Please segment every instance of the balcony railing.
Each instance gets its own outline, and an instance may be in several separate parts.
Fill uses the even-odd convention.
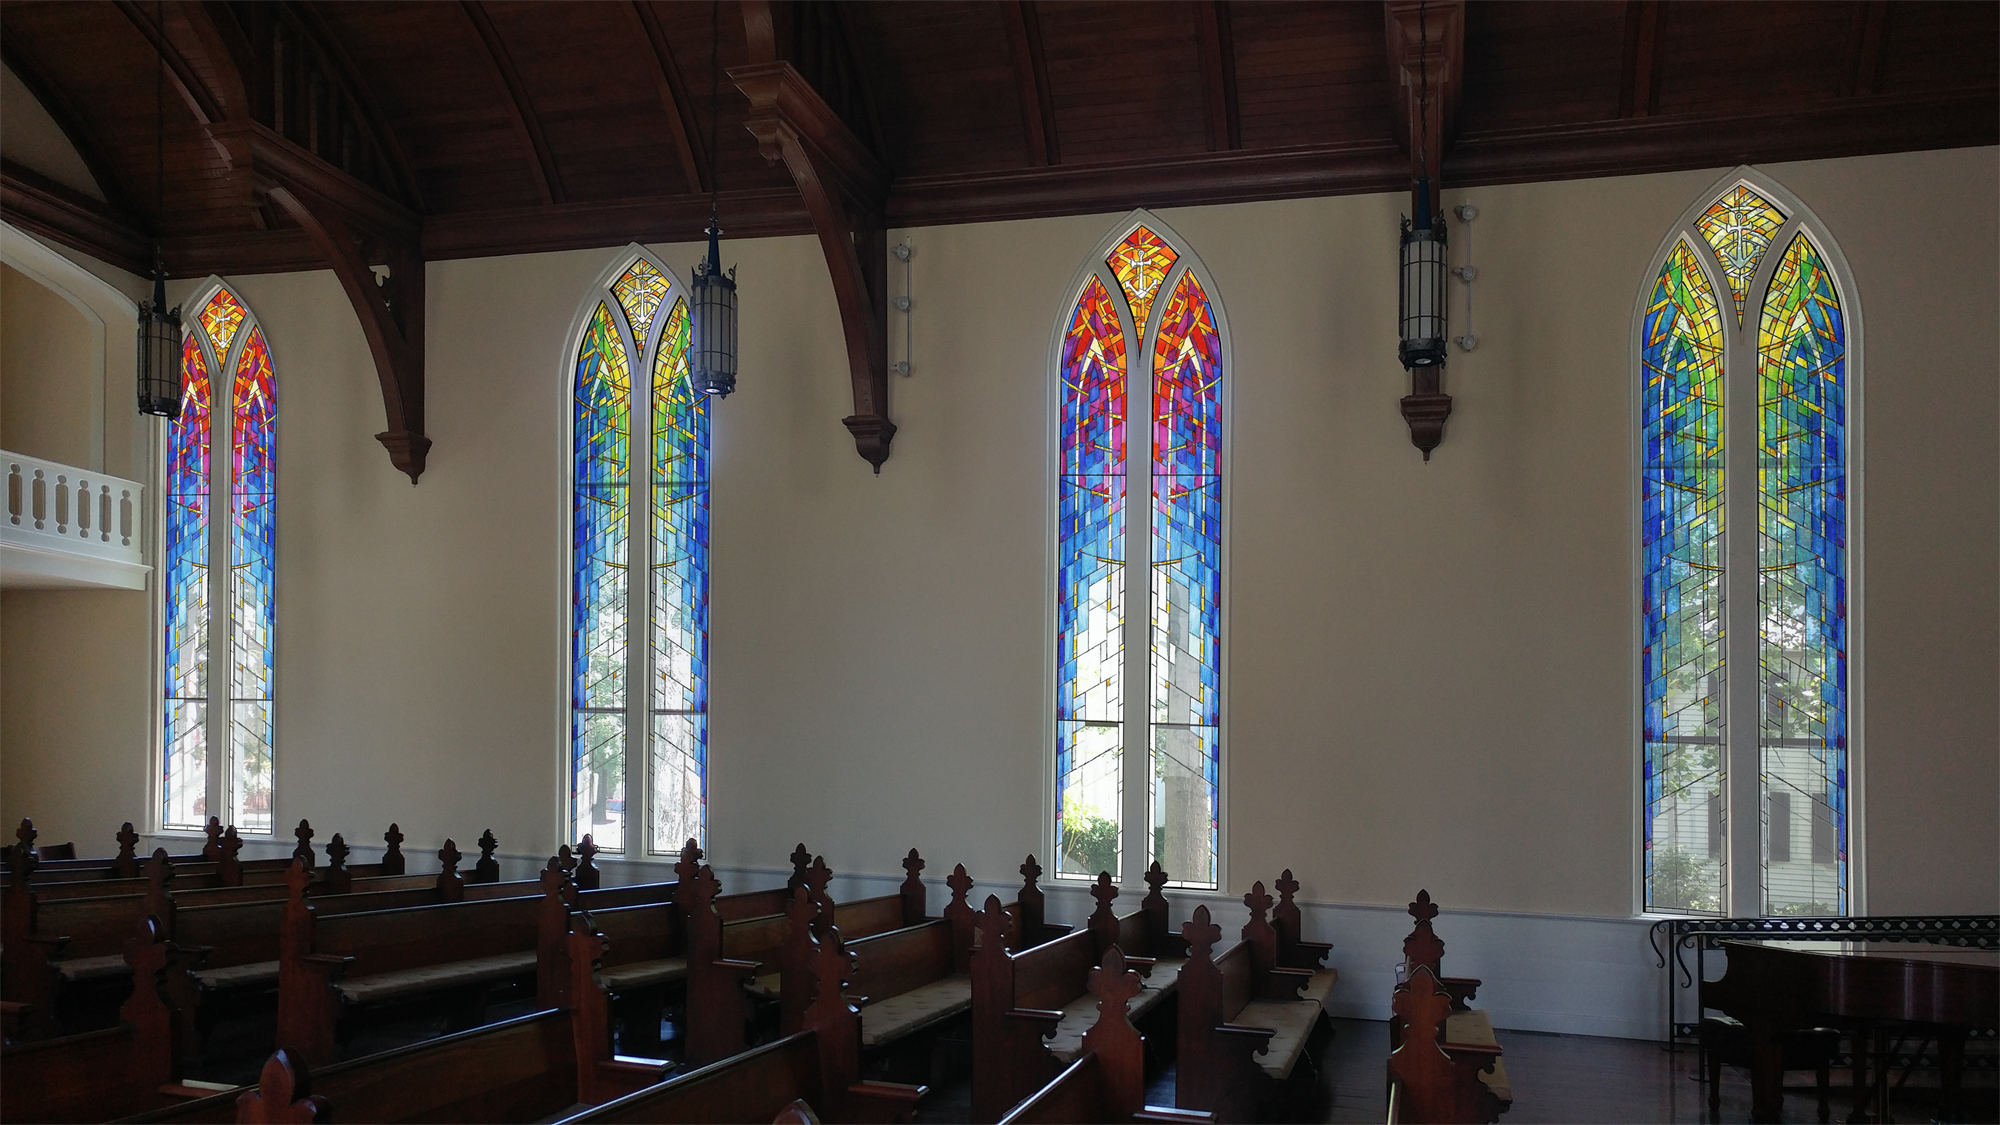
[[[0,522],[0,587],[88,587],[144,589],[149,568],[144,560],[141,533],[145,487],[137,482],[0,450],[6,476],[6,519]]]

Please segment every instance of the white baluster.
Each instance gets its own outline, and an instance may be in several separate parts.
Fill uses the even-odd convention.
[[[47,484],[43,470],[37,468],[34,473],[32,503],[36,530],[45,530],[48,503]]]

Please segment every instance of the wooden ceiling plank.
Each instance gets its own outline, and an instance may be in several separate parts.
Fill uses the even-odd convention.
[[[1204,0],[1197,6],[1197,26],[1200,40],[1202,73],[1210,151],[1235,150],[1242,148],[1237,89],[1236,60],[1229,8],[1226,0]]]
[[[1027,158],[1030,166],[1047,167],[1061,165],[1060,148],[1049,75],[1038,13],[1032,0],[1009,0],[1001,5],[1008,37],[1026,139]]]
[[[107,207],[114,212],[131,214],[130,198],[94,132],[90,130],[78,108],[23,47],[16,36],[0,34],[0,58],[48,113],[79,156],[104,197]]]
[[[686,88],[663,27],[649,0],[631,0],[631,8],[642,28],[658,66],[658,84],[660,100],[670,124],[677,154],[686,173],[689,190],[695,193],[708,192],[712,174],[707,167],[698,125]]]
[[[1661,21],[1663,17],[1661,0],[1628,0],[1625,13],[1625,61],[1618,116],[1624,118],[1652,116],[1656,110],[1654,79]]]
[[[133,0],[116,0],[116,6],[159,53],[176,89],[202,126],[217,124],[228,119],[227,113],[213,92],[196,73],[187,59],[154,21],[153,15]]]
[[[1888,9],[1887,0],[1863,0],[1855,14],[1855,33],[1851,73],[1841,92],[1843,97],[1867,97],[1878,93],[1883,63],[1883,49]]]
[[[384,115],[371,90],[342,41],[319,8],[319,0],[299,0],[293,6],[301,27],[343,85],[356,108],[379,143],[388,161],[391,174],[404,202],[421,213],[425,208],[421,188],[405,149]]]
[[[505,93],[512,117],[533,170],[537,173],[536,184],[544,202],[553,204],[566,202],[566,195],[553,156],[540,122],[532,107],[520,76],[482,0],[461,0],[461,7],[481,40]]]

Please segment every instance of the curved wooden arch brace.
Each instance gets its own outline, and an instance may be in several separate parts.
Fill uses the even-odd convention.
[[[876,158],[789,62],[775,61],[730,68],[727,73],[752,103],[746,126],[758,140],[762,154],[771,164],[782,160],[797,184],[826,257],[841,317],[853,388],[854,414],[844,419],[860,454],[879,473],[897,428],[888,416],[887,317],[887,247],[883,213],[889,176]]]
[[[248,171],[254,193],[281,209],[303,228],[327,260],[355,309],[376,366],[384,400],[387,429],[375,437],[388,450],[393,464],[416,484],[432,442],[424,433],[424,262],[421,252],[419,218],[397,203],[365,187],[259,124],[236,123],[214,129],[217,139],[228,148],[234,169]],[[386,262],[388,274],[379,281],[370,263]]]

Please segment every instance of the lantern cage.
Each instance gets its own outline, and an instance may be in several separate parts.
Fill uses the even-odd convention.
[[[180,415],[183,395],[181,357],[183,342],[180,308],[167,308],[163,270],[156,267],[152,299],[140,303],[137,330],[137,400],[139,413],[170,418]]]
[[[1441,365],[1446,361],[1447,323],[1447,242],[1444,215],[1433,212],[1430,182],[1427,176],[1418,178],[1414,192],[1414,220],[1405,217],[1401,226],[1399,314],[1399,360],[1408,369]]]
[[[737,368],[738,298],[733,268],[726,276],[722,271],[719,260],[719,231],[711,226],[708,261],[696,265],[690,288],[690,377],[692,387],[698,392],[718,398],[725,397],[735,389]]]

